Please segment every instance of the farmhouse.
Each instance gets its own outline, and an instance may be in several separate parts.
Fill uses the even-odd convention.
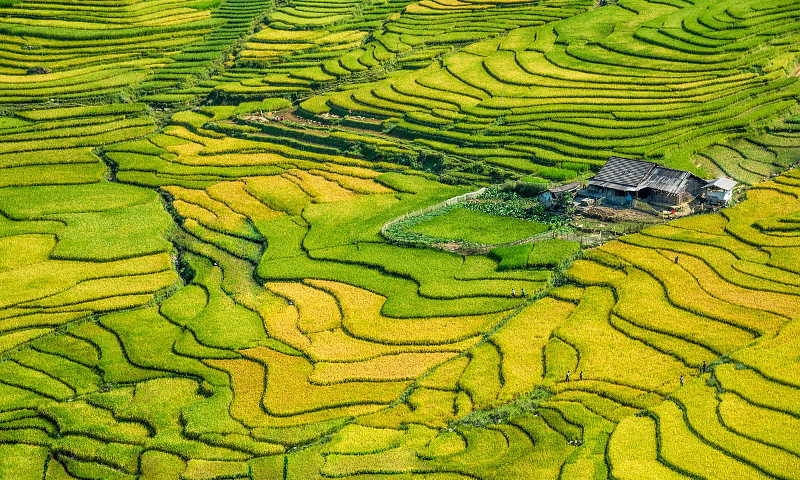
[[[587,196],[592,197],[613,205],[631,205],[635,199],[658,205],[673,206],[689,202],[701,194],[706,181],[689,172],[667,168],[650,162],[619,157],[611,157],[596,176],[589,180],[587,189],[581,193]]]

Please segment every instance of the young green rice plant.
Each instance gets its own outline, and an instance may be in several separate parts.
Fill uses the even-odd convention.
[[[67,385],[80,395],[96,390],[101,382],[99,376],[88,367],[70,361],[58,356],[45,353],[30,349],[26,349],[17,351],[10,355],[14,360],[22,365],[43,372]]]
[[[381,308],[384,298],[371,292],[342,283],[326,281],[312,281],[311,285],[331,293],[336,297],[342,309],[343,325],[349,333],[357,337],[388,344],[439,344],[452,343],[474,337],[499,320],[503,314],[474,315],[455,317],[439,317],[393,318],[382,315]]]
[[[502,376],[501,367],[502,360],[501,353],[495,345],[490,343],[484,343],[471,350],[469,356],[470,362],[459,380],[459,387],[466,391],[473,403],[474,408],[481,409],[491,406],[496,402],[499,392],[503,385],[504,380]]]
[[[565,320],[574,308],[573,304],[548,299],[544,299],[527,308],[512,318],[490,337],[501,353],[502,362],[499,368],[503,379],[503,384],[498,395],[499,400],[509,400],[531,389],[544,379],[545,354],[551,330]]]

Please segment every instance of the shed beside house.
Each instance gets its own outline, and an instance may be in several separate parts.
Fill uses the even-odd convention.
[[[556,186],[548,189],[539,195],[539,201],[548,208],[558,204],[566,195],[575,194],[583,188],[583,184],[580,182],[574,182]]]
[[[738,182],[726,177],[721,177],[707,182],[707,184],[702,187],[704,191],[704,198],[708,203],[720,205],[727,205],[732,198],[733,190],[736,186]]]

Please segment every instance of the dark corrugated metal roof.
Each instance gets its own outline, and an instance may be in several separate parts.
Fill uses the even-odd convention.
[[[593,185],[627,191],[636,191],[649,174],[657,165],[647,162],[619,157],[614,156],[610,158],[597,175],[590,180],[589,185]]]
[[[647,178],[642,184],[640,188],[649,188],[673,194],[677,194],[684,190],[688,179],[691,174],[689,172],[677,170],[656,166],[650,173]]]

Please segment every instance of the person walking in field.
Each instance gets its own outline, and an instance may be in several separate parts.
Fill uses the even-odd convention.
[[[583,372],[584,371],[580,371],[579,374],[579,380],[583,381],[582,380],[584,379]]]
[[[522,288],[521,291],[521,296],[524,298],[528,297],[527,296],[524,288]]]
[[[679,256],[676,255],[674,259],[674,263],[677,264],[679,263]]]
[[[684,375],[681,375],[679,381],[680,381],[680,385],[684,387],[685,381]]]
[[[516,297],[516,292],[514,288],[512,288],[511,291],[511,297]]]
[[[565,377],[565,381],[568,382],[570,381],[570,376],[571,372],[569,371],[567,371]]]

